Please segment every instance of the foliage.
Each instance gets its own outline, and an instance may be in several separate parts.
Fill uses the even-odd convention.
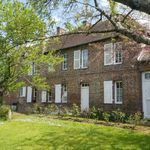
[[[142,114],[140,112],[136,112],[136,113],[130,115],[128,118],[127,122],[133,124],[134,124],[134,126],[138,125],[140,122],[142,118]]]
[[[8,106],[2,105],[0,105],[0,119],[8,119],[8,115],[9,111],[10,110]]]
[[[80,109],[78,105],[74,104],[73,103],[72,110],[72,115],[76,117],[79,116],[80,116]]]
[[[103,115],[103,119],[108,123],[110,119],[110,114],[108,112],[104,112]]]
[[[46,81],[47,80],[41,76],[41,71],[37,71],[33,78],[28,78],[27,75],[31,68],[31,62],[35,63],[38,69],[42,63],[48,64],[49,63],[56,64],[61,63],[62,59],[58,53],[54,51],[50,52],[47,52],[47,55],[44,54],[42,50],[43,48],[43,42],[45,39],[46,25],[41,18],[37,15],[35,11],[29,4],[27,5],[16,0],[12,1],[2,0],[4,1],[0,1],[0,44],[0,81],[1,89],[2,93],[15,90],[24,85],[28,84],[42,88],[48,88]],[[47,44],[49,44],[49,40],[47,40]]]

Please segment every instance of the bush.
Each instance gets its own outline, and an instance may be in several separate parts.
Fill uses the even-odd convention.
[[[104,112],[103,115],[103,119],[108,123],[110,119],[110,114],[108,112]]]
[[[72,114],[75,118],[76,117],[80,116],[80,109],[78,105],[74,104],[73,105],[72,110]]]
[[[110,115],[110,121],[119,122],[125,123],[126,119],[126,115],[123,111],[122,113],[119,109],[116,110],[111,112]]]
[[[8,106],[2,105],[0,107],[0,119],[8,119],[8,115],[9,111],[10,110]]]

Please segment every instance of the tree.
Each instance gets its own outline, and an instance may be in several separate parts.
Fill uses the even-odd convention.
[[[144,12],[148,14],[150,14],[150,0],[143,0],[145,1],[141,0],[114,0],[114,1],[128,6],[132,9],[138,10],[139,11]]]
[[[105,0],[105,3],[101,0],[100,1],[96,0],[80,0],[82,1],[76,0],[70,0],[66,2],[65,0],[59,1],[61,0],[42,0],[38,2],[34,0],[29,0],[30,2],[38,12],[39,14],[43,14],[46,16],[51,16],[53,11],[57,12],[60,7],[61,10],[63,6],[65,12],[69,13],[69,18],[73,18],[75,20],[81,20],[87,18],[87,14],[88,14],[88,20],[90,20],[94,19],[96,23],[100,21],[103,18],[109,20],[109,22],[113,25],[114,29],[110,31],[106,30],[106,32],[112,32],[114,31],[126,36],[129,38],[134,40],[139,43],[143,43],[149,45],[150,45],[150,37],[146,35],[145,34],[144,29],[137,27],[137,22],[136,24],[132,16],[136,16],[134,12],[134,9],[143,11],[144,7],[146,3],[146,2],[139,3],[141,7],[136,7],[136,2],[142,2],[139,0],[130,0],[132,1],[127,0],[124,2],[120,0]],[[123,13],[120,13],[121,11],[120,5],[116,5],[118,4],[115,2],[119,2],[131,7],[132,9],[127,8],[129,7],[124,7],[123,9]],[[102,5],[107,2],[106,1],[109,2],[109,6],[105,7]],[[86,10],[91,12],[87,12],[85,16],[82,10]],[[142,13],[138,12],[138,17]],[[87,8],[88,7],[90,9],[84,9],[85,7]],[[149,0],[146,0],[148,3],[149,5]],[[76,9],[77,10],[79,11],[77,13]],[[74,13],[71,12],[75,11],[74,12]],[[99,32],[98,30],[97,33]]]
[[[46,26],[44,22],[40,19],[32,7],[29,4],[26,8],[25,4],[21,3],[17,1],[10,1],[0,0],[0,6],[1,10],[0,11],[0,103],[2,103],[2,98],[5,93],[10,91],[15,90],[22,86],[26,84],[34,86],[41,88],[49,88],[46,82],[46,78],[42,77],[42,75],[40,71],[31,77],[27,76],[28,73],[31,69],[31,63],[35,63],[38,68],[43,62],[48,65],[49,63],[54,64],[60,63],[61,57],[54,51],[50,51],[45,55],[42,50],[44,43],[44,38],[46,30]],[[56,42],[57,38],[52,40]]]

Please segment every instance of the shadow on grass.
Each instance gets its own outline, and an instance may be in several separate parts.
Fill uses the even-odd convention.
[[[31,144],[31,142],[33,146],[35,145],[42,149],[43,150],[51,149],[52,150],[67,150],[71,149],[76,150],[120,150],[124,149],[135,150],[150,150],[150,135],[147,135],[136,133],[133,131],[126,130],[113,128],[109,127],[85,127],[85,129],[83,124],[82,128],[70,128],[56,127],[52,127],[48,130],[45,132],[43,132],[37,136],[31,138],[27,138],[23,140],[20,144],[21,148]]]

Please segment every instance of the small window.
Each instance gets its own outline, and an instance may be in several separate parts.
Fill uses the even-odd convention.
[[[35,74],[36,72],[36,66],[34,62],[32,62],[31,64],[30,62],[29,72],[28,70],[28,75],[30,75],[30,76]]]
[[[82,50],[80,50],[74,51],[74,69],[78,69],[87,68],[88,66],[88,50],[86,49]]]
[[[33,88],[33,89],[32,93],[33,91],[32,101],[35,102],[36,102],[37,98],[37,89],[35,88]]]
[[[67,103],[67,86],[68,85],[64,84],[62,86],[62,103]]]
[[[150,73],[145,73],[145,79],[149,80],[150,78]]]
[[[87,68],[88,66],[88,50],[82,50],[82,62],[81,67],[83,68]]]
[[[26,87],[21,87],[19,91],[19,96],[21,97],[25,97],[26,95]]]
[[[48,72],[54,72],[55,71],[54,66],[53,64],[48,64]]]
[[[122,81],[118,81],[116,82],[115,83],[115,102],[118,103],[122,103],[123,98],[123,94],[122,90],[123,92]]]
[[[114,46],[114,54],[115,52],[114,57],[115,61],[114,59],[114,64],[118,64],[122,63],[122,44],[120,43],[115,43]]]
[[[67,70],[68,65],[67,67],[68,64],[67,63],[68,60],[67,59],[67,53],[65,53],[64,56],[64,60],[62,64],[62,70]]]
[[[104,47],[104,65],[107,65],[120,64],[122,63],[122,45],[119,41],[118,43],[113,43],[105,44]]]
[[[47,101],[48,103],[52,102],[52,94],[51,90],[49,91],[47,91]]]

